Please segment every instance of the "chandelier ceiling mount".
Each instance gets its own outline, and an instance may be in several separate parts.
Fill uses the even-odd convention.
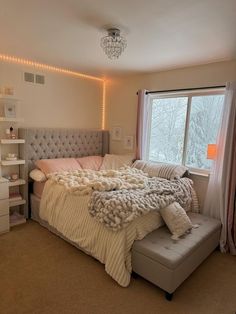
[[[122,36],[120,35],[120,31],[118,28],[112,27],[113,28],[108,28],[107,31],[108,32],[107,36],[102,37],[101,42],[101,46],[108,57],[110,59],[118,59],[122,52],[123,52],[127,45],[127,43],[126,39]]]

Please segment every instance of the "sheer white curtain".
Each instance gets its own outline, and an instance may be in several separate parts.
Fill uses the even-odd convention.
[[[148,131],[148,123],[150,116],[150,108],[149,97],[146,93],[146,89],[143,89],[138,91],[138,99],[137,116],[137,120],[136,141],[136,158],[145,160],[147,157],[147,151]]]
[[[222,122],[217,141],[217,156],[212,169],[210,176],[208,188],[204,206],[203,213],[211,217],[220,218],[223,226],[220,243],[221,250],[225,252],[225,246],[227,239],[227,223],[228,201],[231,188],[232,175],[236,177],[236,174],[232,174],[233,150],[234,136],[234,132],[236,120],[236,82],[231,82],[226,84],[225,98],[222,117]]]

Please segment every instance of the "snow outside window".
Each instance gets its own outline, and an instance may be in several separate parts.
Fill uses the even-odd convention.
[[[210,170],[213,161],[207,159],[207,144],[216,143],[216,140],[220,126],[224,99],[224,90],[210,90],[202,92],[194,91],[186,94],[168,94],[170,95],[152,94],[150,97],[150,106],[151,112],[149,124],[149,140],[147,150],[147,159],[151,161],[175,164],[183,164],[193,169]]]

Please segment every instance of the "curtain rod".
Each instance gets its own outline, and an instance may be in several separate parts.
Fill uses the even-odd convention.
[[[221,85],[219,86],[211,86],[205,87],[189,88],[180,89],[168,90],[161,90],[151,91],[147,91],[146,94],[161,93],[166,92],[164,93],[171,92],[187,91],[198,90],[215,89],[221,88],[225,88],[227,86],[225,85]],[[137,93],[138,95],[138,92]]]

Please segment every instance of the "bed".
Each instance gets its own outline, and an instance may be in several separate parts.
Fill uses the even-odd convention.
[[[40,159],[55,158],[78,157],[97,155],[104,156],[109,150],[109,135],[108,131],[95,130],[79,129],[49,128],[19,128],[18,132],[19,138],[25,139],[25,145],[20,146],[20,157],[25,160],[25,166],[21,168],[21,177],[25,179],[28,183],[22,192],[25,200],[27,200],[25,215],[28,219],[30,215],[29,192],[29,188],[32,189],[30,185],[29,174],[31,170],[35,168],[35,162]]]
[[[78,196],[66,192],[63,186],[52,180],[48,180],[45,185],[42,200],[40,196],[41,187],[34,187],[34,193],[30,193],[31,218],[83,251],[99,260],[101,263],[105,264],[105,270],[118,284],[124,287],[129,285],[132,270],[131,259],[131,249],[134,241],[143,239],[149,233],[163,225],[163,221],[159,213],[154,211],[139,217],[134,220],[125,228],[116,231],[110,230],[90,215],[87,209],[89,202],[89,198],[87,194],[80,197],[78,202]],[[103,155],[108,152],[108,132],[104,131],[51,129],[40,129],[28,128],[19,130],[20,137],[25,139],[26,144],[21,156],[26,160],[25,173],[25,177],[35,166],[36,160],[50,158],[78,157],[92,155]]]

